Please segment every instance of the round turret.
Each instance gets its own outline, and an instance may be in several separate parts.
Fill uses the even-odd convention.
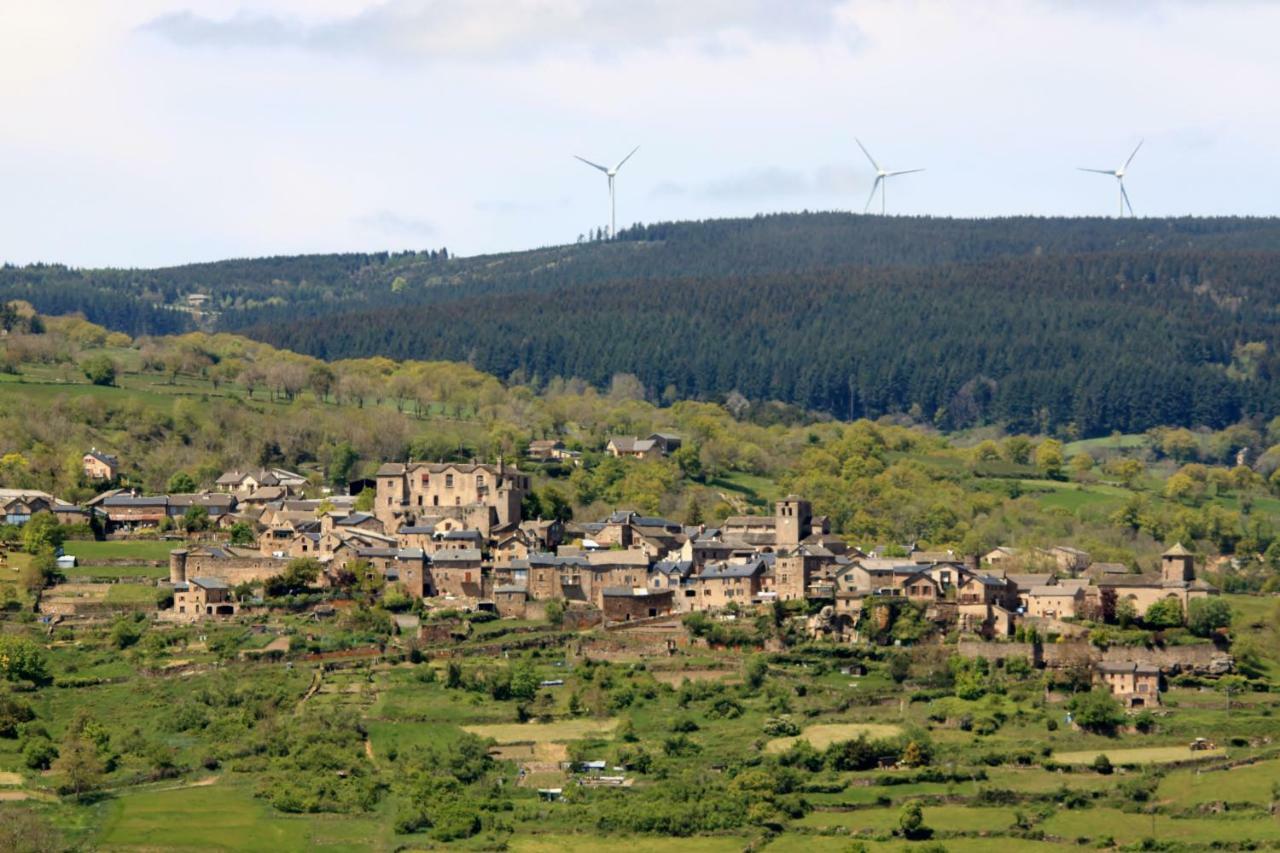
[[[186,582],[186,561],[188,553],[186,549],[177,549],[170,552],[169,562],[170,578],[170,583],[177,584]]]

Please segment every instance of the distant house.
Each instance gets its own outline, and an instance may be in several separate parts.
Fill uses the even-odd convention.
[[[215,521],[224,515],[235,511],[238,502],[234,495],[213,493],[169,494],[166,510],[169,516],[173,518],[183,517],[189,510],[197,506],[202,507],[206,510],[211,521]]]
[[[1048,618],[1067,619],[1076,617],[1085,596],[1085,589],[1079,585],[1064,586],[1060,585],[1039,585],[1031,588],[1025,597],[1026,603],[1026,612],[1028,616]]]
[[[605,450],[614,457],[647,459],[661,457],[673,452],[681,446],[681,439],[677,436],[661,433],[655,433],[646,438],[628,437],[616,437],[609,439]]]
[[[581,453],[567,449],[562,441],[551,439],[541,439],[530,442],[527,452],[528,458],[541,461],[558,460],[576,460],[581,457]]]
[[[1095,673],[1097,681],[1107,687],[1114,697],[1130,708],[1139,708],[1159,705],[1160,669],[1155,665],[1130,662],[1122,662],[1112,663],[1104,662],[1097,665]]]
[[[82,466],[85,477],[92,481],[110,481],[115,480],[119,472],[119,462],[116,456],[100,452],[94,448],[82,457]]]
[[[605,620],[609,622],[622,622],[668,615],[673,609],[675,591],[669,588],[665,590],[630,587],[605,587],[602,591],[602,607]]]
[[[52,512],[64,522],[71,520],[64,515],[68,512],[80,512],[79,508],[63,502],[44,492],[32,490],[0,489],[0,522],[11,525],[19,526],[25,524],[36,513],[44,511]]]
[[[230,492],[242,496],[247,496],[266,488],[278,487],[288,495],[300,494],[307,484],[307,480],[303,475],[280,468],[268,468],[254,472],[242,471],[233,469],[222,474],[214,483],[219,491]]]
[[[120,493],[108,497],[101,502],[101,508],[105,513],[111,528],[132,528],[157,526],[168,514],[168,496],[144,496],[128,493]]]
[[[174,584],[174,610],[177,615],[192,618],[204,616],[228,616],[236,614],[236,606],[231,600],[229,585],[224,580],[206,577],[198,577]]]

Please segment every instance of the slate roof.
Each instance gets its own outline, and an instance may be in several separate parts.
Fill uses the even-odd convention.
[[[190,583],[205,589],[229,589],[228,583],[222,579],[203,577],[195,577],[190,580]]]

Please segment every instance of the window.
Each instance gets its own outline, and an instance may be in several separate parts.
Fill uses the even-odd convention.
[[[445,481],[445,488],[450,489],[454,488],[454,479],[453,474],[446,474]]]
[[[483,488],[485,485],[485,479],[483,475],[476,475],[476,484],[477,488]]]

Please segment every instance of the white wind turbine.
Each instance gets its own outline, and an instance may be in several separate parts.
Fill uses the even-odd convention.
[[[639,148],[638,146],[612,168],[606,167],[588,160],[578,155],[573,155],[576,159],[602,172],[607,176],[610,202],[610,238],[616,235],[615,177],[621,168]]]
[[[1124,186],[1124,178],[1127,170],[1135,155],[1142,146],[1144,140],[1140,140],[1138,144],[1125,162],[1120,168],[1113,170],[1091,169],[1082,167],[1078,170],[1108,175],[1117,179],[1120,195],[1120,208],[1119,215],[1122,219],[1127,205],[1130,216],[1134,216],[1133,209]]]
[[[864,209],[864,214],[868,211],[878,188],[881,193],[882,208],[881,215],[885,214],[886,207],[885,196],[885,190],[888,178],[895,176],[925,171],[925,169],[917,169],[894,171],[887,171],[880,166],[861,142],[855,138],[858,145],[876,170],[876,178]]]

